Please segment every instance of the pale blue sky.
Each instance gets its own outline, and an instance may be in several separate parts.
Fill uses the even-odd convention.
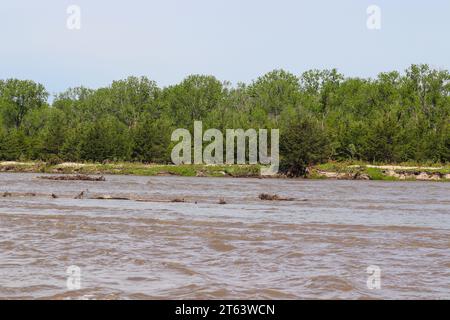
[[[403,70],[412,63],[430,63],[433,67],[450,69],[450,0],[411,1],[401,0],[309,0],[174,0],[148,1],[130,0],[124,1],[102,0],[0,0],[0,79],[12,77],[35,80],[44,84],[52,94],[80,84],[94,88],[107,85],[113,80],[133,75],[146,75],[163,86],[180,82],[186,75],[197,73],[214,75],[221,80],[248,82],[275,68],[283,68],[297,75],[310,68],[337,68],[347,76],[372,77],[382,71]],[[368,30],[366,8],[374,3],[382,9],[382,28],[378,31]],[[75,31],[66,29],[67,7],[73,3],[81,7],[81,30]]]

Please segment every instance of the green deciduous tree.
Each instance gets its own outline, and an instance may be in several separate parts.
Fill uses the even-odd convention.
[[[0,79],[0,111],[2,112],[4,120],[8,126],[13,126],[18,128],[26,114],[31,110],[41,107],[46,104],[46,102],[48,95],[43,85],[27,80],[8,79],[4,81]]]
[[[336,70],[309,70],[298,76],[283,70],[275,70],[263,75],[248,85],[241,83],[233,86],[228,82],[222,82],[212,76],[190,75],[180,83],[160,89],[155,82],[145,77],[128,77],[96,90],[83,87],[72,88],[56,95],[51,105],[47,103],[48,94],[43,86],[32,81],[12,79],[0,80],[0,161],[21,159],[83,161],[126,160],[163,163],[168,162],[171,148],[170,134],[176,128],[192,129],[194,120],[202,120],[205,128],[217,128],[223,132],[227,129],[271,128],[280,129],[285,169],[296,174],[301,174],[309,164],[329,158],[335,160],[359,160],[375,162],[449,162],[450,131],[450,75],[448,71],[434,69],[427,65],[413,65],[402,73],[396,71],[380,73],[375,79],[346,78]]]

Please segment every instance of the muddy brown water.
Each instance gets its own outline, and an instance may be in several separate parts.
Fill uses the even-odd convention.
[[[192,299],[365,299],[369,298],[410,299],[450,299],[450,184],[426,182],[347,181],[162,177],[106,176],[106,182],[39,180],[36,174],[1,173],[0,181],[0,298],[5,299]],[[81,190],[87,190],[87,196],[108,195],[146,199],[150,202],[111,200],[73,199]],[[67,289],[67,268],[74,265],[81,269],[81,288],[76,291]],[[373,265],[381,269],[381,288],[370,290],[367,286],[367,267]],[[263,192],[274,193],[292,198],[296,201],[260,201],[257,195]],[[175,198],[185,199],[185,203],[166,202]],[[221,197],[228,203],[223,205],[217,204]],[[13,196],[1,197],[7,190]]]

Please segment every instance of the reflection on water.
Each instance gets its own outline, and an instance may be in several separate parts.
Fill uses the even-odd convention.
[[[2,173],[0,180],[0,298],[105,299],[225,299],[229,298],[276,299],[326,298],[353,299],[376,298],[416,298],[437,299],[450,298],[450,184],[414,182],[320,181],[293,180],[108,176],[106,182],[54,181],[36,179],[37,174],[14,174]],[[378,265],[382,269],[380,290],[368,290],[366,268],[371,265]],[[81,267],[81,290],[68,291],[66,269],[72,265]],[[73,199],[82,189],[91,197],[106,194],[148,201]],[[274,193],[297,200],[290,202],[260,201],[257,195],[262,192]],[[173,198],[185,199],[186,203],[170,203]],[[222,197],[228,204],[217,204]],[[12,196],[1,197],[7,190]],[[53,192],[58,198],[50,197]]]

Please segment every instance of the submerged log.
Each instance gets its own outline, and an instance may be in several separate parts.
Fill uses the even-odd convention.
[[[84,197],[84,191],[81,191],[78,195],[73,198],[75,199],[83,199]]]
[[[287,198],[281,197],[275,194],[272,194],[262,193],[259,195],[259,199],[267,201],[291,201],[296,200],[293,198]]]
[[[59,181],[105,181],[105,180],[104,176],[96,177],[89,176],[87,175],[78,174],[76,175],[71,175],[51,176],[40,176],[37,178],[41,179]]]
[[[131,200],[130,198],[126,197],[122,197],[107,195],[103,195],[99,196],[91,198],[89,199],[104,200]]]
[[[29,192],[22,195],[26,197],[27,196],[31,196],[32,197],[36,196],[36,193],[32,192]]]

